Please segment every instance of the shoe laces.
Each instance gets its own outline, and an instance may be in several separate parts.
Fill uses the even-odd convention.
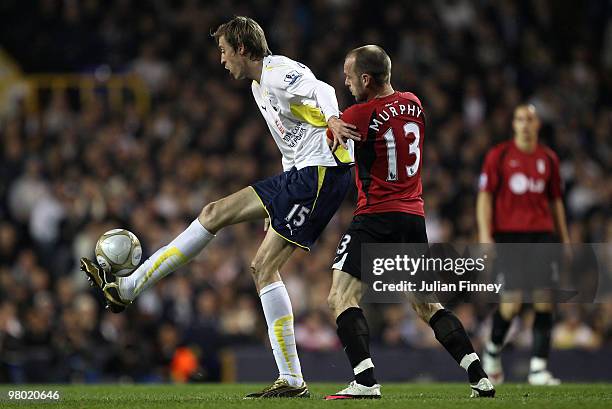
[[[283,380],[285,379],[279,378],[272,383],[272,384],[265,388],[264,388],[263,392],[267,392],[281,385],[287,381]]]

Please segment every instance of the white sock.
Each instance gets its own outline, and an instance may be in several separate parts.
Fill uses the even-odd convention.
[[[371,358],[367,358],[363,360],[358,364],[358,365],[353,368],[354,374],[355,375],[357,375],[362,372],[368,369],[373,368],[375,367]]]
[[[291,386],[301,386],[303,382],[301,367],[297,351],[294,333],[294,323],[291,304],[287,291],[282,281],[278,281],[268,285],[259,291],[262,305],[268,328],[268,333],[273,351],[274,356],[279,372],[279,377],[288,381]]]
[[[215,236],[200,224],[197,218],[180,234],[171,242],[157,251],[136,269],[131,275],[118,279],[120,297],[126,301],[132,301],[143,291],[149,288],[170,273],[176,270],[196,256],[210,241]]]
[[[543,358],[536,357],[532,357],[530,361],[530,372],[536,372],[544,370],[547,368],[547,359]]]
[[[479,360],[478,354],[474,353],[470,353],[465,355],[460,362],[460,366],[465,370],[468,371],[469,366],[475,361]]]
[[[502,350],[503,349],[503,345],[499,345],[495,344],[491,341],[487,341],[485,348],[486,351],[492,354],[499,354]]]

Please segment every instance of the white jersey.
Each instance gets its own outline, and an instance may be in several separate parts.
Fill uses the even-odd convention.
[[[252,91],[256,102],[282,155],[283,170],[287,171],[293,167],[299,169],[309,166],[325,166],[332,167],[338,165],[326,141],[327,121],[331,115],[339,116],[338,105],[333,87],[317,79],[307,66],[283,56],[273,55],[264,58],[260,82],[252,81]],[[349,152],[340,147],[334,155],[343,163],[354,163],[352,141],[351,141]]]

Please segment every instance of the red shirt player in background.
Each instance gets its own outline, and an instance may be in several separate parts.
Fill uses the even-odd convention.
[[[569,239],[563,206],[558,158],[552,150],[538,142],[539,120],[534,105],[520,105],[515,109],[513,122],[514,138],[494,147],[487,153],[480,179],[480,190],[477,202],[477,218],[480,243],[547,243],[558,242],[569,243]],[[501,303],[494,315],[492,333],[483,355],[483,365],[493,381],[497,383],[504,381],[500,356],[504,340],[512,320],[520,311],[522,298],[517,281],[526,275],[526,271],[513,271],[512,257],[516,260],[517,256],[504,248],[498,248],[498,267],[504,278],[506,291],[502,294]],[[539,385],[555,385],[560,383],[547,369],[547,360],[550,349],[553,304],[543,295],[534,295],[538,302],[534,303],[535,317],[533,327],[533,352],[528,379],[529,383]],[[543,251],[544,247],[534,247],[530,250],[535,254],[521,254],[518,258],[542,259],[541,268],[529,279],[543,283],[539,288],[550,287],[553,273],[553,260],[547,258]]]
[[[341,120],[354,125],[357,136],[355,142],[356,181],[358,190],[358,203],[352,223],[340,241],[333,267],[333,281],[328,301],[335,315],[338,327],[337,332],[354,371],[355,378],[348,387],[333,395],[329,395],[326,399],[380,398],[380,385],[376,384],[369,348],[369,329],[359,303],[363,294],[361,263],[361,244],[366,243],[427,243],[422,196],[421,174],[425,131],[425,114],[419,98],[409,92],[395,92],[390,83],[391,59],[381,47],[371,45],[357,48],[349,52],[344,63],[345,83],[358,103],[345,110]],[[486,374],[462,324],[454,314],[437,303],[421,303],[411,300],[416,313],[431,326],[437,339],[468,374],[473,396],[494,397],[495,391]],[[345,144],[342,138],[328,134],[336,143]]]

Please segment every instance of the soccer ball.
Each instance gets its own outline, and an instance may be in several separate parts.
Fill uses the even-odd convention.
[[[114,229],[106,232],[98,239],[95,248],[96,259],[99,266],[106,272],[110,272],[116,276],[123,277],[130,275],[139,264],[142,256],[142,250],[141,245],[137,237],[130,231],[123,229]]]

